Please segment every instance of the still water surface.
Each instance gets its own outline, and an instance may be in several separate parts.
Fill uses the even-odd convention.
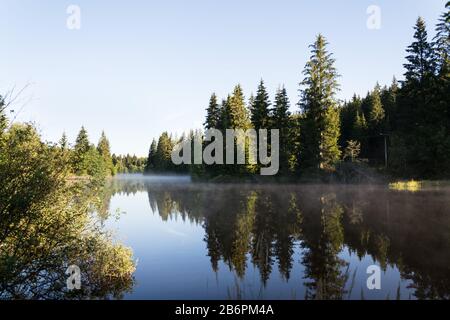
[[[436,189],[417,192],[393,191],[383,186],[275,185],[205,184],[191,183],[188,177],[145,177],[137,175],[121,175],[111,181],[109,212],[118,212],[104,221],[106,228],[113,231],[117,240],[132,248],[137,264],[134,289],[124,298],[133,299],[405,299],[450,298],[450,189]],[[381,266],[381,290],[368,290],[366,283],[368,276],[366,270],[369,265]]]

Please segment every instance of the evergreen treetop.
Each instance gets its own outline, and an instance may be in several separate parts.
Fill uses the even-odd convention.
[[[90,148],[91,145],[90,144],[88,136],[86,129],[82,126],[76,139],[75,147],[74,148],[76,153],[78,153],[83,154],[88,152]]]
[[[221,112],[220,107],[217,101],[217,97],[215,93],[213,93],[210,98],[209,107],[208,105],[207,112],[206,120],[204,124],[204,125],[206,129],[211,129],[218,128],[221,116]]]
[[[255,96],[251,111],[251,121],[253,126],[256,130],[263,129],[268,129],[270,120],[269,113],[270,103],[268,94],[263,80],[261,79],[258,87],[256,96]]]
[[[97,149],[101,156],[105,159],[107,159],[111,157],[110,146],[109,140],[107,138],[104,131],[102,131],[102,133],[98,143]]]
[[[407,49],[408,56],[406,57],[407,63],[403,65],[406,70],[405,77],[407,82],[415,81],[422,82],[426,76],[434,74],[435,68],[433,58],[433,52],[431,44],[428,41],[428,34],[427,34],[425,21],[420,16],[416,22],[414,29],[415,30],[414,37],[415,40]]]

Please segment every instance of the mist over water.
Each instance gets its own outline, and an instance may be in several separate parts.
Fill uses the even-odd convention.
[[[175,176],[160,176],[120,175],[111,181],[107,199],[111,213],[117,210],[124,213],[107,219],[105,223],[107,228],[114,231],[117,239],[133,249],[135,258],[138,262],[135,274],[136,283],[132,291],[126,298],[140,299],[411,299],[450,298],[450,188],[426,189],[418,192],[394,191],[380,185],[260,185],[191,183],[189,177]],[[381,268],[381,290],[368,290],[366,268],[374,264]]]
[[[153,175],[131,174],[118,174],[113,180],[120,181],[130,181],[134,182],[155,183],[171,183],[178,184],[187,183],[191,182],[191,177],[187,175]]]

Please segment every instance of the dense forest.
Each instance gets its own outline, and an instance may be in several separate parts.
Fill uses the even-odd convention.
[[[237,85],[231,94],[221,100],[213,93],[210,98],[204,125],[205,129],[215,128],[223,132],[227,129],[280,129],[280,168],[278,176],[298,178],[308,176],[320,177],[332,175],[345,179],[372,171],[397,177],[441,179],[450,177],[450,67],[449,55],[450,47],[450,1],[435,28],[435,37],[428,37],[426,25],[422,18],[418,18],[414,28],[414,41],[407,47],[404,80],[398,82],[394,77],[391,84],[382,86],[378,84],[362,98],[356,94],[348,101],[339,101],[335,96],[339,89],[338,74],[333,56],[327,49],[328,44],[324,36],[318,35],[311,47],[311,56],[303,71],[304,78],[299,85],[300,99],[297,113],[290,113],[290,103],[285,87],[278,88],[272,103],[263,80],[259,84],[255,95],[251,94],[247,102],[241,85]],[[172,172],[190,173],[197,177],[210,178],[239,175],[254,175],[257,167],[248,165],[186,165],[176,166],[172,163],[170,155],[175,145],[202,133],[197,130],[178,138],[173,138],[167,131],[151,143],[145,173]]]

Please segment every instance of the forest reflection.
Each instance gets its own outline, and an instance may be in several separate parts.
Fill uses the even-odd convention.
[[[223,261],[239,278],[243,277],[251,264],[259,270],[261,284],[265,286],[275,267],[285,281],[289,281],[294,263],[301,263],[305,269],[302,281],[306,290],[305,299],[345,299],[350,297],[354,285],[355,271],[349,269],[349,263],[341,254],[344,248],[361,259],[366,256],[371,256],[384,271],[389,266],[397,267],[402,279],[408,279],[411,284],[409,288],[417,299],[450,299],[450,215],[448,211],[450,199],[448,190],[433,190],[416,193],[398,192],[375,186],[283,185],[251,185],[171,183],[149,183],[144,179],[114,179],[109,189],[109,196],[117,193],[129,195],[147,191],[151,209],[154,214],[159,214],[162,220],[180,219],[201,225],[205,231],[204,239],[213,270],[218,271],[219,261]],[[294,248],[301,248],[301,261],[294,261]]]

